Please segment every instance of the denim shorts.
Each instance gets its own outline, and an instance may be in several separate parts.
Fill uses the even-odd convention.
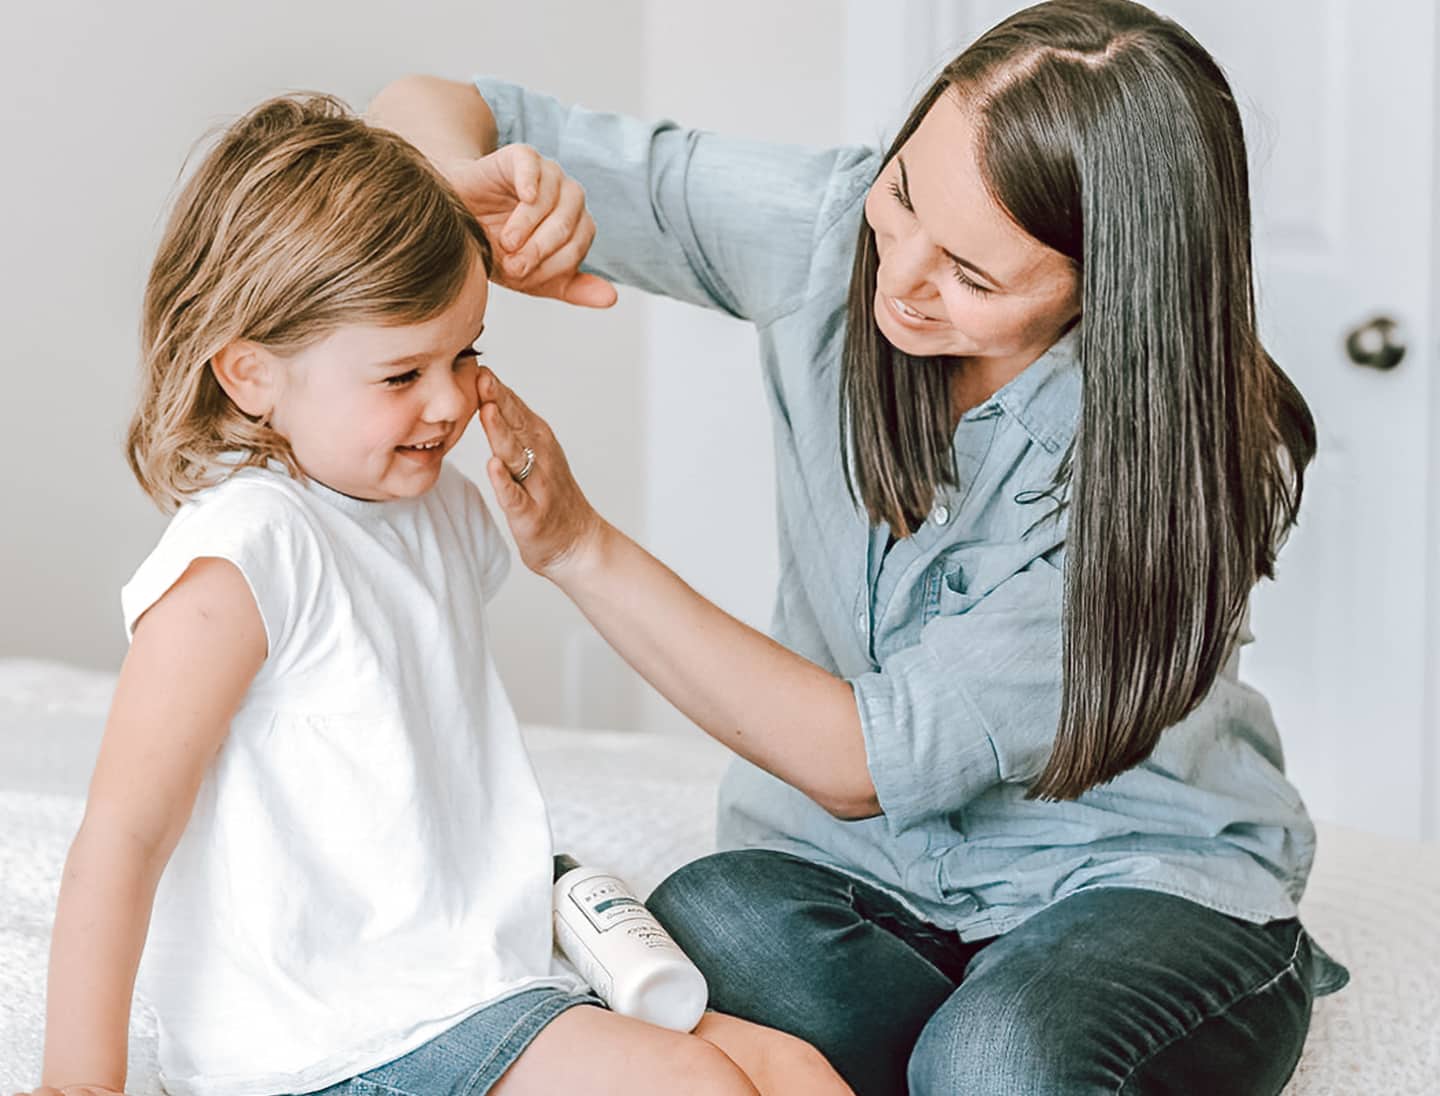
[[[579,1005],[604,1005],[596,996],[550,987],[527,989],[487,1006],[405,1056],[314,1093],[309,1096],[485,1096],[546,1025],[569,1008]]]

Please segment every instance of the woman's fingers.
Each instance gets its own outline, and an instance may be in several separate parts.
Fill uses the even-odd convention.
[[[538,296],[551,297],[571,304],[598,309],[611,307],[618,301],[615,285],[600,276],[579,270],[579,263],[590,243],[588,239],[579,244],[567,245],[564,254],[553,256],[540,269],[521,281],[509,283],[511,288]]]
[[[501,391],[504,387],[495,374],[487,365],[481,364],[477,367],[476,380],[476,389],[479,402],[482,406],[488,402],[498,402]]]
[[[617,300],[613,285],[601,278],[578,270],[595,236],[595,225],[586,208],[583,188],[556,164],[525,145],[510,145],[476,160],[447,161],[439,166],[473,213],[479,218],[495,250],[495,279],[513,290],[596,308],[609,307]]]
[[[533,437],[521,432],[516,422],[534,422],[543,427],[514,394],[486,370],[487,375],[476,381],[481,402],[478,415],[494,455],[486,468],[499,500],[511,518],[537,495],[543,496],[544,476],[539,475],[540,448],[551,446],[548,430],[536,429]],[[503,411],[508,405],[510,418]]]
[[[513,145],[499,151],[503,153],[507,151],[510,159],[513,186],[516,195],[522,203],[534,202],[538,191],[539,181],[543,159],[535,149],[525,145]]]
[[[541,158],[532,199],[519,201],[500,231],[500,244],[509,253],[530,262],[526,272],[545,256],[535,253],[532,238],[538,226],[556,214],[561,195],[564,176],[558,165],[552,161]]]
[[[482,406],[488,402],[496,405],[507,426],[515,433],[522,433],[529,430],[533,416],[529,409],[510,388],[504,385],[489,367],[481,366],[477,376],[477,393]]]
[[[495,455],[505,464],[512,476],[518,476],[524,469],[528,459],[525,453],[526,447],[516,431],[504,420],[497,405],[492,403],[481,406],[479,414],[481,423]]]
[[[583,545],[595,543],[604,524],[583,495],[570,472],[563,450],[546,422],[530,410],[523,400],[499,381],[491,370],[482,366],[476,380],[481,425],[490,441],[493,454],[486,469],[498,503],[505,515],[522,560],[532,571],[554,578],[558,569],[569,565]]]
[[[558,295],[559,299],[574,305],[592,308],[607,308],[612,306],[619,300],[614,284],[596,275],[588,273],[580,273],[565,282]]]
[[[535,227],[518,253],[529,262],[527,272],[536,271],[585,231],[589,219],[585,209],[584,190],[572,179],[562,176],[556,180],[553,205]],[[571,262],[576,266],[593,238],[593,221],[588,226],[584,247]]]
[[[581,211],[581,216],[566,238],[560,240],[550,252],[542,258],[528,278],[537,284],[544,284],[560,278],[578,276],[580,263],[588,252],[595,235],[595,225],[589,215]]]
[[[534,200],[543,158],[531,147],[517,144],[507,146],[487,156],[436,161],[437,167],[469,209],[491,228],[509,218],[519,203]],[[497,246],[504,247],[503,242],[496,240]]]
[[[498,503],[509,519],[515,520],[532,500],[521,484],[517,483],[505,463],[497,456],[492,456],[487,463],[487,472]]]
[[[526,402],[512,389],[503,383],[489,366],[481,365],[477,371],[477,391],[482,401],[492,401],[499,404],[508,422],[518,429],[524,430],[532,428],[548,429],[544,421],[531,410]]]
[[[502,409],[506,412],[507,420],[516,425],[517,430],[542,433],[548,428],[543,420],[539,419],[518,394],[497,380],[501,396],[500,402]]]

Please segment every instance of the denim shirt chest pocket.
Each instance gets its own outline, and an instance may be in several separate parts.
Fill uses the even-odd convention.
[[[1063,565],[1064,530],[1057,521],[1047,521],[1045,530],[1035,530],[1033,534],[1016,541],[1000,541],[959,544],[941,555],[932,566],[924,615],[924,624],[943,616],[956,616],[969,612],[1005,581],[1040,561],[1040,565],[1061,569]]]
[[[925,623],[937,616],[951,616],[966,613],[983,598],[986,592],[984,581],[978,581],[984,574],[985,558],[992,546],[986,545],[959,546],[937,560],[934,578],[934,597],[926,606]]]

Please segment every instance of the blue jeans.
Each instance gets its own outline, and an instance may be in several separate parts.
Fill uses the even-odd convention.
[[[904,1096],[1031,1096],[1090,1093],[1277,1093],[1300,1057],[1310,1017],[1315,952],[1296,919],[1257,925],[1223,915],[1184,899],[1138,889],[1100,888],[1066,897],[999,938],[968,942],[918,919],[893,897],[832,869],[772,850],[722,852],[686,866],[664,881],[646,903],[703,971],[711,986],[711,1007],[802,1036],[824,1053],[860,1096]]]
[[[599,999],[587,993],[570,993],[556,988],[542,987],[521,991],[484,1008],[408,1054],[362,1074],[313,1093],[308,1096],[485,1096],[549,1022],[568,1009],[581,1005],[603,1006]]]

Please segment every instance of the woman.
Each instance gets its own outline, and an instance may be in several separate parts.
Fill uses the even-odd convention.
[[[588,270],[755,322],[776,423],[781,573],[772,641],[716,610],[592,511],[545,423],[487,372],[480,382],[494,487],[527,565],[556,582],[628,661],[701,727],[741,755],[721,788],[721,852],[678,871],[653,894],[651,905],[707,974],[715,1008],[791,1031],[817,1045],[858,1093],[1169,1091],[1278,1092],[1300,1055],[1314,994],[1338,989],[1346,975],[1306,937],[1295,911],[1313,855],[1314,831],[1283,767],[1267,704],[1236,677],[1247,599],[1295,518],[1315,431],[1303,399],[1259,344],[1254,321],[1246,167],[1240,121],[1222,72],[1183,29],[1126,0],[1055,0],[1004,21],[946,67],[888,149],[783,150],[570,108],[500,82],[403,81],[386,90],[374,110],[431,155],[496,231],[513,282],[583,303],[605,304],[610,289],[575,266],[593,234],[577,183],[598,226]],[[503,182],[467,161],[515,141],[559,160]]]

